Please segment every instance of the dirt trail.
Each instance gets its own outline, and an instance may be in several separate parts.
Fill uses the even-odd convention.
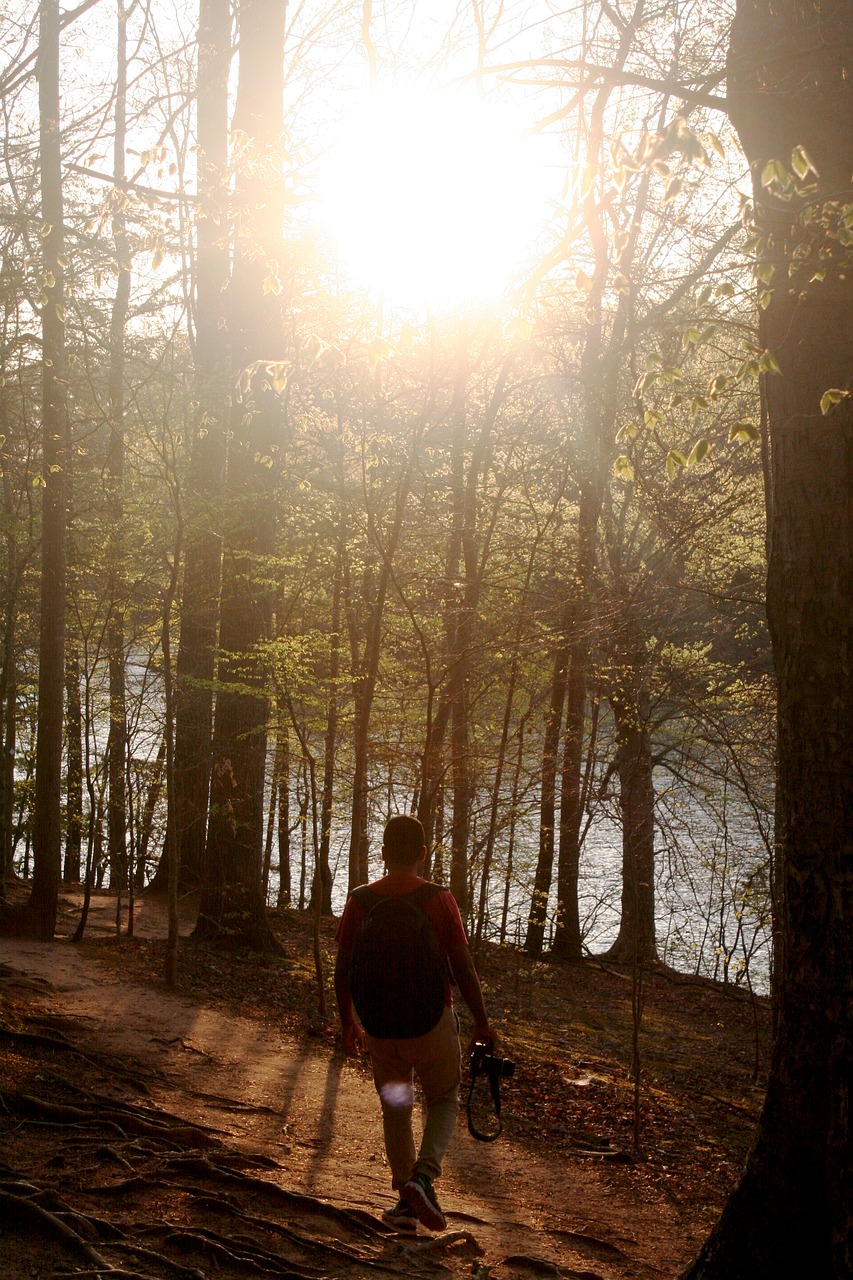
[[[182,1117],[221,1129],[235,1146],[271,1156],[284,1167],[287,1185],[345,1208],[366,1208],[378,1213],[392,1201],[376,1097],[366,1071],[320,1041],[299,1041],[268,1026],[204,1006],[165,990],[130,983],[67,941],[48,945],[19,940],[2,940],[0,958],[12,969],[50,984],[42,998],[45,1010],[74,1020],[100,1049],[155,1066],[161,1078],[152,1090],[152,1101]],[[535,1152],[503,1138],[490,1146],[472,1141],[461,1118],[439,1188],[449,1227],[470,1231],[483,1251],[480,1276],[560,1275],[603,1279],[676,1276],[698,1243],[673,1206],[659,1199],[638,1202],[612,1189],[595,1163],[547,1149]],[[136,932],[141,936],[164,936],[162,906],[144,901],[137,905]],[[93,930],[103,933],[111,929],[107,907],[94,911]]]

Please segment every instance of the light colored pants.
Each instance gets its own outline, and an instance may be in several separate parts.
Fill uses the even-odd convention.
[[[385,1147],[392,1174],[392,1188],[399,1189],[417,1173],[422,1172],[434,1179],[440,1175],[442,1161],[453,1134],[460,1105],[461,1059],[458,1018],[449,1005],[436,1026],[424,1036],[407,1039],[377,1039],[367,1035],[366,1041],[371,1060],[375,1085],[381,1101]],[[413,1134],[412,1119],[414,1099],[413,1076],[417,1077],[424,1095],[425,1117],[420,1149],[416,1156]]]

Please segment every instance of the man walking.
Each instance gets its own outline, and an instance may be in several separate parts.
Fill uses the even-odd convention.
[[[455,1127],[459,1106],[461,1060],[457,1018],[451,1002],[450,970],[474,1020],[473,1040],[495,1045],[479,982],[455,899],[448,890],[426,881],[416,873],[427,852],[422,824],[411,816],[393,816],[385,827],[382,854],[387,874],[381,879],[352,891],[336,935],[339,946],[335,974],[335,990],[343,1031],[343,1047],[350,1057],[367,1048],[381,1104],[385,1146],[398,1203],[382,1217],[399,1230],[416,1231],[418,1220],[433,1232],[447,1226],[433,1187]],[[415,1075],[425,1096],[425,1119],[419,1151],[415,1151],[412,1123]]]

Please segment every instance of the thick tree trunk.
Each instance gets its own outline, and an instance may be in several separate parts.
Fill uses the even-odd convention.
[[[268,562],[275,550],[275,510],[271,469],[265,463],[276,456],[280,406],[265,374],[264,363],[282,353],[281,306],[275,290],[264,287],[280,261],[283,196],[280,156],[283,126],[283,51],[285,6],[278,0],[252,0],[240,9],[240,67],[232,133],[241,147],[235,196],[241,236],[231,279],[229,313],[236,389],[231,415],[226,548],[223,563],[219,645],[220,653],[205,873],[195,936],[263,950],[280,949],[267,920],[262,886],[263,810],[269,705],[265,664],[259,648],[272,634],[272,597],[266,581]]]
[[[125,173],[127,75],[127,24],[124,0],[118,0],[117,37],[117,72],[115,97],[114,180],[112,229],[116,260],[117,281],[111,316],[108,391],[109,409],[107,459],[107,480],[109,611],[107,631],[110,725],[107,754],[108,790],[108,839],[111,875],[118,902],[128,886],[127,843],[127,727],[124,626],[125,593],[124,580],[124,401],[125,333],[131,286],[130,247],[127,234],[123,188]]]
[[[649,701],[647,690],[641,689],[630,697],[614,695],[611,700],[617,727],[617,769],[620,787],[620,804],[622,827],[622,887],[620,927],[616,938],[605,958],[628,965],[640,960],[646,966],[656,960],[654,880],[654,806],[653,763],[648,731]]]
[[[82,739],[82,712],[80,690],[80,667],[79,652],[76,645],[69,644],[66,658],[66,735],[67,739],[66,832],[63,880],[66,884],[80,881],[83,825],[83,762]]]
[[[851,0],[796,5],[793,0],[740,0],[731,36],[729,89],[731,112],[755,175],[756,216],[765,238],[765,260],[777,264],[770,302],[761,317],[761,340],[774,353],[782,374],[767,378],[772,483],[768,607],[779,693],[777,843],[781,890],[781,954],[776,957],[778,1025],[765,1106],[743,1179],[688,1276],[697,1279],[756,1280],[788,1273],[841,1278],[853,1274],[853,1147],[850,1130],[853,1077],[853,634],[853,399],[853,348],[850,341],[853,287],[849,248],[826,231],[853,197],[853,69]],[[805,226],[796,219],[799,201],[783,202],[761,186],[761,173],[771,158],[788,165],[796,146],[803,146],[817,169],[817,199],[829,202]],[[834,387],[849,394],[824,417],[821,397]],[[787,268],[796,244],[807,246],[801,264],[790,276]],[[818,265],[825,277],[811,279]]]
[[[229,0],[199,0],[198,73],[199,192],[202,199],[197,222],[197,276],[195,318],[195,351],[197,427],[193,442],[179,647],[176,665],[175,730],[175,820],[180,883],[199,884],[203,873],[210,778],[214,688],[221,567],[221,537],[219,526],[225,463],[229,354],[224,319],[224,295],[229,273],[226,222],[227,187],[228,79],[231,52]]]
[[[65,358],[63,224],[59,76],[59,0],[41,0],[38,68],[40,132],[42,240],[45,283],[42,313],[43,361],[43,489],[38,714],[33,840],[34,870],[29,912],[35,933],[41,940],[53,940],[61,875],[61,811],[66,575],[66,480],[69,461]]]

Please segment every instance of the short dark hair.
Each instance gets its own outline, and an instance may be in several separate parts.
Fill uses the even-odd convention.
[[[395,815],[386,824],[383,837],[383,848],[386,861],[394,865],[413,865],[424,857],[425,835],[421,822],[416,818],[405,815]]]

